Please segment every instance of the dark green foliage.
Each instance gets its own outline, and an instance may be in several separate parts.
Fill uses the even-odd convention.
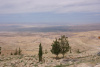
[[[64,37],[66,36],[64,34],[63,37],[62,35],[60,39],[59,37],[60,49],[61,47],[61,53],[63,56],[64,58],[65,53],[67,53],[70,49],[70,47],[68,41],[68,37]]]
[[[18,51],[16,48],[14,55],[21,55],[22,49],[21,51],[20,46]]]
[[[20,56],[22,51],[19,46],[19,50],[18,53]]]
[[[1,53],[1,46],[0,48],[0,55]]]
[[[56,55],[57,55],[57,58],[60,53],[63,55],[64,58],[65,53],[67,53],[70,49],[70,54],[71,52],[71,47],[69,46],[68,37],[64,37],[66,36],[64,35],[62,36],[60,36],[62,37],[58,39],[60,40],[55,39],[57,40],[53,42],[51,52]]]
[[[14,55],[17,55],[18,53],[17,49],[16,48]]]
[[[59,55],[61,50],[60,49],[60,43],[56,40],[58,39],[56,39],[51,46],[52,46],[51,52],[56,55],[57,58],[58,56]]]
[[[39,49],[39,55],[38,53],[39,57],[39,62],[42,61],[42,57],[43,53],[41,44],[40,42]]]

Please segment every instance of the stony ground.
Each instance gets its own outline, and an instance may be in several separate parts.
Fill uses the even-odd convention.
[[[65,57],[66,58],[61,58],[57,59],[53,57],[48,57],[44,56],[46,57],[43,56],[43,61],[41,62],[39,62],[38,57],[38,55],[10,55],[6,56],[8,55],[4,56],[0,56],[0,67],[100,67],[100,56],[94,55],[82,56],[78,56],[77,54],[77,57],[73,57],[75,56],[71,54]]]
[[[4,57],[6,56],[1,56],[0,59],[0,67],[40,67],[53,66],[60,65],[61,60],[58,60],[50,58],[47,57],[43,58],[43,62],[38,62],[38,57],[36,55],[32,56],[30,56],[26,55],[28,56],[23,55],[25,56],[21,55],[19,56],[8,56]]]

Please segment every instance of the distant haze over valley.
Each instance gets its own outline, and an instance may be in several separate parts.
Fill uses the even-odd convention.
[[[0,24],[0,31],[3,32],[75,32],[88,31],[100,30],[100,24],[99,23],[97,24],[91,24],[77,25],[55,25],[41,24]]]

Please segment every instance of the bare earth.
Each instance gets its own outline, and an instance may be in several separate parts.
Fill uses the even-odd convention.
[[[0,32],[0,47],[2,47],[2,53],[0,57],[0,65],[1,65],[0,67],[31,67],[47,67],[45,66],[51,67],[59,65],[61,65],[61,67],[74,67],[72,66],[82,67],[81,65],[83,65],[83,67],[90,67],[92,66],[96,67],[96,65],[99,65],[98,67],[100,67],[100,60],[100,56],[96,56],[99,51],[100,53],[100,39],[98,38],[100,35],[100,31],[90,31],[86,32],[55,32],[39,33],[31,33],[27,32],[23,33],[13,32]],[[50,51],[52,42],[56,39],[54,38],[58,38],[62,35],[66,35],[68,37],[69,43],[72,48],[72,53],[69,53],[69,52],[66,54],[64,60],[63,58],[58,60],[54,59],[55,55],[51,54],[51,52]],[[43,48],[44,56],[43,54],[43,59],[44,59],[43,63],[39,63],[38,60],[38,50],[40,42],[42,44]],[[22,54],[24,55],[18,56],[11,56],[11,51],[13,54],[16,48],[18,49],[20,47],[22,51]],[[79,49],[81,53],[77,53],[77,50]],[[75,59],[76,60],[74,64],[73,59]],[[59,55],[59,57],[62,57],[62,55]],[[65,61],[68,59],[70,59],[69,61]],[[47,51],[47,53],[44,52]],[[79,58],[81,59],[76,59]],[[91,61],[93,60],[94,62]]]

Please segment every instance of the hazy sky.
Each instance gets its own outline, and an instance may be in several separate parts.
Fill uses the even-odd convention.
[[[52,24],[59,24],[63,23],[64,24],[76,24],[93,23],[100,23],[100,0],[0,0],[0,23],[42,23],[40,24],[44,23],[49,24],[47,23]]]

